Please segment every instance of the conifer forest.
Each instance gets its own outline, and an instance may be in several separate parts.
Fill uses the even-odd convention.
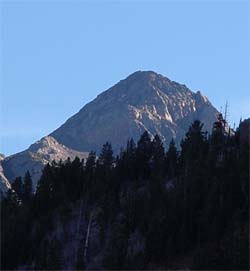
[[[24,178],[18,177],[1,202],[1,270],[89,270],[93,269],[112,270],[231,270],[249,270],[249,129],[243,121],[236,130],[230,130],[220,114],[210,134],[203,130],[203,124],[198,120],[193,122],[178,147],[172,139],[167,149],[163,148],[163,143],[157,134],[152,139],[147,132],[143,133],[138,142],[129,139],[126,146],[118,154],[114,154],[110,142],[104,143],[101,153],[90,152],[86,161],[76,159],[50,163],[46,165],[36,188],[32,186],[32,180],[28,171]]]

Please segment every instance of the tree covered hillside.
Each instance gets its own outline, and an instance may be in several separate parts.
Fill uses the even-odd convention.
[[[158,134],[152,140],[146,131],[136,143],[131,139],[117,157],[113,156],[112,146],[108,143],[104,144],[98,159],[93,151],[85,162],[77,158],[63,162],[48,164],[44,169],[35,194],[32,193],[32,183],[28,172],[24,179],[18,177],[13,184],[13,188],[1,202],[1,269],[61,270],[116,269],[122,270],[135,269],[211,269],[249,269],[249,127],[241,124],[235,133],[225,130],[225,122],[220,115],[211,134],[204,132],[202,123],[195,121],[189,128],[178,151],[172,139],[166,152]]]

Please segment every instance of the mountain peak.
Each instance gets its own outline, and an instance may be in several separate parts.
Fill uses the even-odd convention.
[[[129,76],[122,80],[113,87],[112,87],[108,90],[110,94],[112,89],[117,89],[125,91],[129,91],[129,89],[133,88],[134,90],[137,89],[136,93],[140,93],[142,94],[145,90],[150,88],[151,91],[159,90],[164,93],[166,94],[180,92],[191,92],[191,91],[185,84],[181,84],[175,81],[171,80],[167,77],[152,70],[144,71],[139,70],[129,75]],[[106,93],[107,91],[103,92]]]
[[[138,139],[142,133],[146,130],[152,135],[158,134],[166,145],[173,138],[179,143],[192,121],[198,119],[204,122],[205,129],[210,130],[218,112],[211,104],[206,97],[199,92],[195,93],[184,85],[171,80],[164,76],[153,71],[136,71],[107,90],[98,95],[96,99],[86,105],[75,115],[68,120],[60,127],[51,134],[59,142],[70,148],[80,151],[95,151],[99,152],[104,142],[108,141],[112,143],[115,152],[119,151],[120,147],[124,146],[129,138]]]
[[[127,78],[132,77],[149,76],[147,77],[152,76],[156,76],[158,75],[163,76],[154,71],[150,70],[139,70],[137,71],[136,71],[129,75]]]
[[[128,81],[133,80],[142,80],[149,81],[162,80],[166,80],[171,81],[166,77],[154,71],[150,70],[146,71],[139,70],[131,74],[125,79],[123,79]]]
[[[98,95],[97,98],[86,105],[76,114],[70,118],[60,127],[49,135],[34,143],[26,150],[20,153],[4,158],[0,157],[2,169],[0,167],[0,180],[4,184],[8,180],[13,181],[16,176],[23,176],[27,170],[29,170],[35,185],[40,177],[44,165],[53,161],[65,160],[69,157],[73,159],[77,156],[80,158],[86,158],[89,151],[94,151],[99,152],[105,142],[109,141],[112,145],[114,152],[118,153],[121,147],[125,146],[128,139],[133,138],[136,142],[145,130],[152,136],[158,134],[166,147],[173,137],[178,145],[192,122],[198,119],[204,123],[204,129],[210,130],[217,116],[218,112],[212,105],[206,97],[202,95],[200,91],[194,92],[184,85],[171,80],[166,77],[153,71],[136,71],[107,90]]]

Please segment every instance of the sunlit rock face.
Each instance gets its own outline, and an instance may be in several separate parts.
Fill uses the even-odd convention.
[[[1,197],[1,196],[5,194],[7,191],[7,190],[11,188],[11,186],[8,180],[4,174],[3,168],[2,165],[2,161],[4,160],[5,156],[2,154],[0,154],[0,199]]]
[[[173,137],[178,144],[185,134],[191,122],[197,119],[204,123],[204,129],[210,131],[218,113],[206,97],[202,95],[200,91],[195,93],[184,85],[180,84],[152,71],[137,71],[99,95],[91,102],[86,105],[76,114],[65,122],[61,127],[54,131],[51,135],[61,143],[71,148],[81,151],[100,151],[102,144],[107,141],[111,142],[115,151],[118,152],[121,146],[124,146],[129,138],[133,137],[136,141],[142,133],[147,130],[151,136],[158,134],[166,146]]]

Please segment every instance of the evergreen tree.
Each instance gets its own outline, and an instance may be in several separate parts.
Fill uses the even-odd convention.
[[[108,221],[114,213],[116,208],[115,203],[117,201],[118,195],[116,195],[117,186],[118,184],[113,177],[114,164],[114,160],[112,147],[110,143],[106,142],[103,146],[101,153],[97,162],[96,176],[93,193],[94,197],[98,196],[101,203],[105,221]]]
[[[135,176],[135,171],[136,151],[136,145],[133,140],[134,139],[130,139],[127,143],[126,149],[121,151],[119,159],[117,161],[117,172],[118,174],[121,178],[121,182],[128,181],[132,181],[132,180]]]
[[[23,199],[24,192],[23,181],[21,177],[17,177],[14,181],[12,185],[12,188],[16,193],[19,199],[22,201]]]
[[[165,156],[163,144],[159,136],[157,135],[156,134],[152,142],[152,166],[153,172],[154,174],[161,175],[163,172],[164,156]]]
[[[168,178],[168,179],[172,180],[171,179],[176,176],[177,172],[177,168],[178,156],[177,148],[176,148],[174,140],[172,139],[170,142],[168,150],[166,153],[166,171]]]
[[[223,149],[225,146],[226,141],[225,128],[226,121],[224,120],[222,114],[219,114],[217,120],[213,125],[212,133],[210,139],[210,156],[209,158],[211,163],[216,164],[213,162],[221,162],[223,158]]]
[[[77,156],[72,162],[70,165],[70,174],[68,179],[67,180],[67,190],[70,200],[79,198],[79,196],[83,194],[85,186],[85,180],[83,174],[83,165],[84,161],[81,161]]]
[[[136,156],[136,145],[133,139],[131,138],[132,139],[128,140],[126,148],[126,152],[128,157],[128,161],[133,161],[134,163]]]
[[[91,151],[88,156],[85,167],[85,170],[86,174],[91,176],[93,175],[96,164],[96,153],[92,151]]]
[[[205,154],[207,150],[207,142],[206,133],[202,131],[203,125],[200,121],[196,120],[191,125],[188,131],[185,136],[184,140],[182,140],[181,145],[181,156],[182,162],[183,162],[190,165],[200,161],[202,162]]]
[[[98,165],[107,170],[110,170],[114,165],[114,160],[112,147],[110,143],[108,142],[107,142],[103,145],[102,149],[101,153],[100,153],[98,161]]]
[[[140,138],[137,144],[136,154],[137,170],[137,177],[143,177],[150,176],[150,166],[151,168],[150,162],[152,155],[152,146],[150,137],[147,131],[145,131]]]
[[[50,210],[54,208],[55,204],[55,199],[54,172],[54,168],[49,164],[47,164],[44,168],[40,179],[38,182],[37,191],[35,195],[34,202],[34,214],[37,215],[39,210],[40,213],[46,213]]]
[[[32,181],[31,176],[29,172],[30,171],[27,171],[24,178],[23,191],[23,196],[24,202],[26,202],[30,200],[31,200],[32,196]]]
[[[190,248],[190,244],[199,239],[199,229],[197,220],[200,220],[201,209],[205,199],[201,196],[206,190],[208,184],[206,180],[206,161],[208,146],[206,135],[202,130],[203,126],[199,121],[194,121],[191,125],[184,139],[181,143],[180,164],[181,176],[178,181],[179,196],[181,199],[182,207],[181,205],[182,232],[180,236],[182,244],[182,248],[186,250]]]

